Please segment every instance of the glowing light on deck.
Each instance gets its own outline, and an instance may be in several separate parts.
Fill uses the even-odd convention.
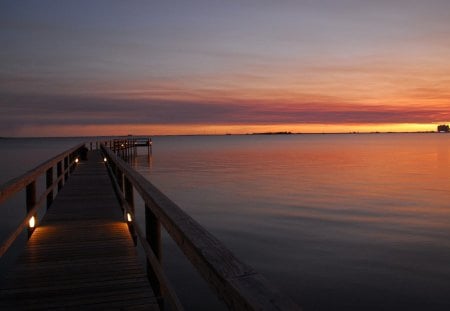
[[[29,228],[35,228],[36,223],[35,216],[32,216],[29,221]]]
[[[130,222],[132,221],[132,217],[130,213],[127,212],[127,221]]]

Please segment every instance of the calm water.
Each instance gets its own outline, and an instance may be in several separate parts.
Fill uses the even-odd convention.
[[[201,137],[155,137],[152,157],[147,157],[144,147],[132,163],[136,168],[199,222],[215,235],[241,259],[255,268],[307,310],[345,309],[350,310],[448,310],[450,306],[450,134],[369,134],[362,135],[221,136]],[[216,302],[206,297],[210,292],[181,259],[174,245],[165,237],[163,260],[169,275],[190,309],[217,309]],[[2,181],[7,163],[16,161],[18,156],[2,156]]]

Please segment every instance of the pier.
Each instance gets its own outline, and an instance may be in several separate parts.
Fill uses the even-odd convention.
[[[124,161],[120,156],[133,151],[138,144],[129,142],[125,143],[97,142],[78,145],[49,160],[25,174],[4,184],[0,189],[0,204],[21,190],[25,190],[27,215],[9,237],[0,244],[0,256],[4,255],[22,232],[27,229],[29,239],[23,251],[5,276],[0,277],[0,310],[91,309],[152,310],[183,310],[183,306],[161,266],[162,259],[161,230],[165,229],[204,279],[231,310],[301,310],[292,300],[276,289],[261,275],[235,257],[224,245]],[[135,220],[134,208],[134,193],[140,195],[145,205],[145,228],[141,228]],[[144,248],[146,265],[140,264],[135,246],[139,243]],[[38,196],[36,182],[40,176],[45,176],[45,191]],[[46,207],[47,211],[40,221],[37,216],[37,211]],[[86,149],[91,149],[85,160]]]

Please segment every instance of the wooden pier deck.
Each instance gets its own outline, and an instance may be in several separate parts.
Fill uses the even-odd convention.
[[[122,212],[106,169],[98,151],[91,151],[88,156],[88,161],[80,163],[56,198],[40,224],[35,230],[21,255],[5,277],[0,282],[0,310],[96,309],[119,310],[158,310],[158,305],[145,272],[138,260],[137,253],[127,225],[124,221]]]

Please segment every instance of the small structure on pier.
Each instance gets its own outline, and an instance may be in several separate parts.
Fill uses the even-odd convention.
[[[450,130],[449,125],[438,125],[437,130],[437,132],[442,133],[446,133],[450,132]]]

